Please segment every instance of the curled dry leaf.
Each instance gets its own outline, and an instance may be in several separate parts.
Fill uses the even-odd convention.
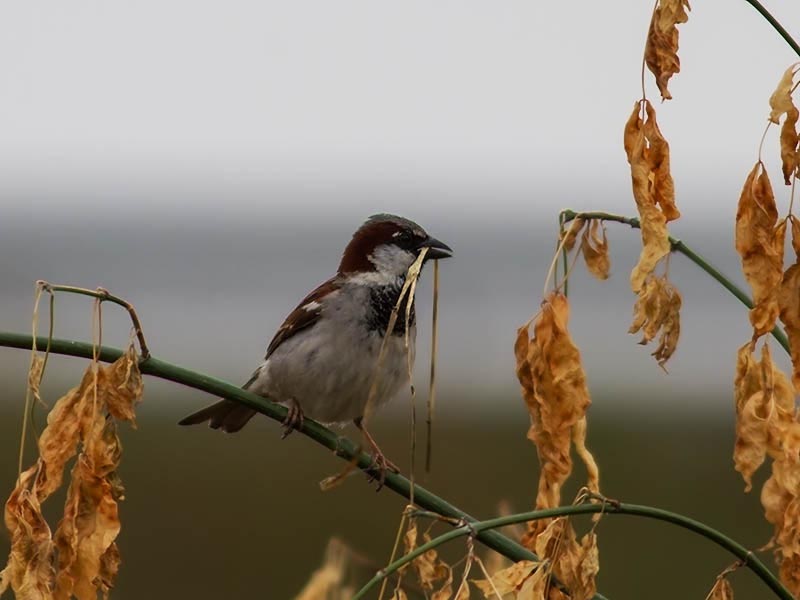
[[[631,115],[625,126],[624,144],[631,170],[633,193],[640,219],[643,246],[639,260],[631,274],[631,285],[634,292],[638,292],[659,261],[671,251],[666,222],[679,218],[680,214],[675,203],[674,184],[670,173],[669,146],[658,127],[654,110],[649,101],[644,101],[646,121],[640,118],[641,103],[637,102]]]
[[[682,298],[676,287],[665,278],[650,276],[638,293],[638,298],[634,308],[634,318],[628,332],[633,334],[642,331],[643,336],[640,344],[646,345],[660,333],[658,346],[652,354],[662,368],[676,350],[680,334],[680,310],[682,303]]]
[[[716,581],[712,589],[707,596],[707,600],[734,600],[734,596],[733,589],[729,581],[724,577],[719,577]]]
[[[792,105],[781,128],[780,139],[782,166],[785,185],[792,185],[792,178],[796,176],[800,165],[798,154],[798,134],[796,126],[800,113],[796,107]]]
[[[42,514],[40,501],[31,488],[34,481],[38,465],[34,465],[21,474],[15,487],[5,505],[4,517],[5,525],[10,534],[11,549],[7,565],[0,573],[0,595],[10,586],[18,600],[52,600],[52,590],[56,572],[53,567],[53,546],[50,529]]]
[[[452,569],[443,561],[439,559],[437,551],[432,549],[415,559],[412,563],[422,588],[428,592],[432,592],[440,582],[444,582],[438,592],[434,596],[439,593],[439,598],[449,598],[452,593]],[[418,545],[418,534],[416,520],[411,518],[404,537],[405,555],[416,549]],[[426,531],[423,535],[424,544],[431,541],[430,534]],[[444,593],[447,589],[450,590],[445,597]]]
[[[795,263],[786,270],[783,274],[777,296],[780,318],[785,328],[789,340],[792,363],[793,367],[792,380],[796,391],[800,393],[800,221],[794,217],[790,215],[792,244],[796,257]]]
[[[353,589],[346,585],[346,575],[350,560],[350,549],[337,538],[333,538],[328,542],[322,566],[314,572],[309,580],[294,600],[346,600],[352,597]]]
[[[762,347],[761,360],[757,363],[752,354],[752,342],[739,349],[735,385],[735,394],[737,413],[737,437],[734,452],[735,468],[742,474],[747,491],[751,490],[751,477],[768,455],[772,460],[772,473],[761,490],[761,499],[767,521],[774,526],[773,542],[782,581],[793,594],[800,595],[800,539],[797,534],[800,528],[800,424],[794,402],[795,392],[787,377],[773,365],[768,345]]]
[[[541,575],[537,578],[542,581],[542,592],[544,588],[544,577],[542,576],[546,570],[542,568],[542,562],[523,560],[514,564],[507,568],[493,574],[491,580],[471,580],[483,594],[485,598],[489,598],[496,599],[498,593],[502,596],[509,594],[516,594],[521,591],[526,582],[538,573]]]
[[[778,293],[783,273],[783,262],[786,222],[777,223],[778,214],[771,185],[763,165],[760,161],[753,167],[746,180],[739,201],[736,218],[736,248],[741,258],[744,275],[753,291],[754,308],[748,313],[756,336],[764,335],[773,329],[779,314]]]
[[[569,252],[573,249],[578,236],[585,224],[585,220],[580,217],[577,217],[561,229],[560,236],[560,241],[563,245],[563,249]]]
[[[776,89],[771,96],[769,101],[771,109],[769,120],[775,124],[779,124],[781,116],[786,115],[781,131],[780,138],[782,168],[786,185],[791,185],[792,178],[800,166],[797,149],[798,145],[798,135],[796,126],[800,113],[794,103],[791,95],[794,85],[794,78],[798,71],[798,63],[794,63],[785,71]]]
[[[519,329],[515,345],[517,373],[531,420],[528,436],[536,445],[541,465],[537,501],[538,509],[559,506],[562,487],[573,468],[570,454],[573,429],[584,419],[586,411],[591,402],[579,351],[568,331],[569,306],[567,298],[562,294],[554,292],[546,299],[534,324],[534,337],[530,340],[528,326]],[[529,535],[534,527],[536,523],[529,525]]]
[[[781,116],[789,112],[794,105],[792,101],[791,94],[793,86],[793,79],[798,70],[797,68],[799,63],[795,63],[788,68],[783,74],[779,83],[769,100],[771,111],[768,119],[775,124],[779,124]]]
[[[536,508],[551,508],[560,505],[562,486],[572,471],[571,450],[573,442],[578,455],[585,464],[588,478],[586,487],[599,493],[599,471],[592,455],[586,447],[586,411],[591,403],[579,352],[568,332],[569,305],[565,296],[554,292],[546,300],[534,325],[534,338],[529,340],[528,326],[519,329],[515,345],[517,373],[531,418],[528,436],[536,445],[541,465]],[[523,544],[550,560],[555,575],[566,584],[573,598],[588,598],[594,595],[594,577],[598,569],[596,539],[592,533],[579,542],[567,520],[532,521],[522,539]]]
[[[14,562],[23,555],[35,565],[45,562],[49,565],[57,564],[58,569],[50,578],[47,598],[66,599],[76,596],[79,600],[97,599],[98,592],[106,596],[114,581],[119,565],[119,553],[114,541],[120,530],[117,502],[122,499],[123,489],[116,473],[121,454],[114,417],[133,420],[133,408],[141,397],[142,389],[136,354],[132,347],[109,367],[91,363],[80,384],[57,401],[47,418],[47,424],[38,441],[39,457],[35,465],[27,471],[6,506],[6,524],[13,538],[8,570],[13,574],[19,572]],[[65,464],[78,453],[73,469],[63,516],[52,539],[39,507],[62,484]],[[5,578],[19,598],[39,598],[25,594],[31,585],[13,576]],[[36,557],[27,552],[31,530],[42,535],[42,543]],[[14,508],[21,506],[19,499],[25,499],[25,511]],[[43,555],[45,534],[47,538],[47,557]]]
[[[553,566],[553,574],[569,589],[571,600],[587,600],[596,594],[596,576],[599,571],[599,555],[597,545],[597,538],[594,532],[590,531],[579,540],[569,520],[564,518],[558,518],[549,521],[544,529],[536,539],[535,552]]]
[[[663,100],[672,98],[668,88],[669,79],[675,74],[680,72],[680,62],[677,54],[679,42],[679,33],[676,25],[688,22],[689,0],[660,0],[653,15],[648,33],[645,51],[645,60],[648,67],[654,76]]]
[[[585,263],[590,273],[600,280],[604,280],[608,278],[610,270],[610,263],[609,250],[605,227],[597,220],[592,220],[589,227],[585,229],[582,237],[581,248]],[[602,227],[602,238],[599,237],[597,230]]]

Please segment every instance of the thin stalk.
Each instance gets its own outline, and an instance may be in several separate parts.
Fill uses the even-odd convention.
[[[669,240],[673,251],[677,251],[688,258],[725,288],[743,304],[751,310],[754,305],[751,299],[746,293],[706,260],[703,256],[697,253],[682,241],[669,235]],[[596,211],[579,213],[569,209],[562,211],[564,222],[569,222],[580,216],[586,219],[596,219],[626,224],[633,228],[640,229],[640,223],[638,218],[629,217],[603,212]],[[777,326],[772,330],[771,334],[788,354],[790,351],[789,342],[785,332]]]
[[[124,308],[129,314],[140,348],[140,352],[143,360],[149,359],[150,353],[145,340],[141,323],[135,310],[132,304],[124,299],[114,295],[102,288],[94,290],[73,286],[52,284],[48,282],[40,280],[38,283],[43,289],[51,293],[56,292],[63,292],[92,297],[101,301],[106,301],[114,303]]]
[[[403,566],[428,551],[456,538],[474,535],[480,535],[490,530],[514,524],[549,518],[585,514],[622,514],[648,518],[667,522],[691,531],[713,542],[738,558],[741,563],[752,571],[782,600],[793,600],[791,593],[786,589],[769,569],[749,550],[731,538],[703,523],[669,511],[648,506],[611,502],[613,503],[575,505],[523,513],[462,525],[424,544],[382,569],[354,596],[353,600],[365,598],[368,591],[383,579],[389,576]]]
[[[744,0],[755,8],[764,18],[781,36],[800,57],[800,46],[792,37],[788,32],[768,10],[757,0]]]
[[[177,383],[221,397],[236,401],[279,422],[286,418],[286,408],[222,380],[150,356],[139,364],[142,373]],[[359,449],[358,445],[346,437],[340,436],[311,419],[306,419],[298,431],[331,450],[338,456],[357,465],[364,472],[375,475],[372,457]],[[440,497],[420,486],[415,484],[414,497],[415,505],[458,521],[472,522],[476,519]],[[536,555],[519,544],[497,532],[486,530],[476,538],[488,547],[513,561],[526,560],[536,560]],[[93,359],[93,344],[57,338],[49,340],[50,353]],[[30,350],[34,342],[34,336],[0,331],[0,346]],[[407,499],[412,495],[410,481],[401,475],[390,472],[386,474],[385,486]],[[122,350],[106,346],[96,347],[96,357],[103,362],[113,362],[123,354]],[[49,342],[47,337],[37,336],[35,340],[37,347],[43,347]],[[595,600],[602,600],[599,594]]]

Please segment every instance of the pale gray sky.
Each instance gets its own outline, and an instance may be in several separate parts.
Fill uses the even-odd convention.
[[[255,210],[275,218],[305,213],[309,208],[276,188],[307,192],[309,203],[362,213],[375,199],[360,197],[358,186],[406,189],[403,201],[426,208],[434,195],[440,207],[463,207],[462,189],[484,190],[487,202],[465,209],[480,215],[508,208],[532,219],[566,204],[630,211],[632,205],[621,139],[622,125],[639,93],[639,65],[652,2],[625,0],[594,2],[306,0],[283,1],[85,0],[74,2],[6,2],[0,8],[0,188],[4,204],[15,212],[35,217],[70,200],[70,206],[113,202],[120,211],[157,205],[167,214],[189,207],[216,212],[222,197],[229,213],[251,216]],[[753,161],[767,111],[767,100],[782,71],[798,57],[744,0],[698,1],[681,33],[682,72],[670,84],[676,100],[657,107],[663,131],[671,143],[679,204],[687,219],[714,217],[729,220],[741,182]],[[800,2],[774,0],[766,3],[791,31],[800,20]],[[775,171],[776,132],[768,146]],[[648,92],[657,99],[656,87],[648,81]]]

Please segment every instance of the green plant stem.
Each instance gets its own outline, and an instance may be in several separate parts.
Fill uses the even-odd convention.
[[[102,287],[95,290],[73,286],[52,284],[46,281],[41,280],[36,282],[45,290],[51,293],[58,292],[70,293],[92,297],[100,300],[101,302],[106,301],[116,304],[124,308],[129,314],[140,348],[140,352],[143,359],[149,358],[150,354],[143,332],[142,326],[134,307],[131,303],[117,296],[113,295]]]
[[[433,549],[450,540],[470,535],[479,535],[493,529],[514,524],[555,517],[597,513],[630,515],[664,521],[682,527],[702,536],[728,551],[739,559],[741,563],[752,571],[782,600],[793,600],[793,596],[758,558],[745,547],[718,531],[703,523],[669,511],[648,506],[612,502],[603,504],[585,504],[521,513],[480,522],[462,525],[420,546],[413,551],[395,561],[380,571],[354,596],[353,600],[362,599],[371,588],[406,564],[428,551]]]
[[[758,0],[744,0],[756,9],[764,18],[774,28],[796,53],[800,56],[800,46],[792,37],[780,23]]]
[[[175,365],[151,356],[139,364],[142,373],[188,386],[219,397],[224,397],[241,403],[281,423],[286,418],[286,408],[222,380]],[[350,439],[336,434],[311,419],[305,419],[299,431],[332,451],[345,460],[354,461],[361,470],[367,473],[374,473],[372,457],[364,452]],[[475,521],[473,517],[422,487],[415,485],[415,505],[456,520]],[[477,537],[484,545],[514,561],[536,559],[534,554],[519,544],[496,532],[488,530]],[[92,359],[92,344],[56,338],[49,340],[50,353]],[[0,332],[0,346],[30,350],[34,341],[31,335]],[[412,493],[409,479],[389,471],[386,475],[385,486],[408,499]],[[98,359],[104,362],[113,362],[123,354],[119,349],[103,346],[98,349]],[[49,339],[39,335],[36,339],[37,347],[44,347]]]
[[[724,287],[743,304],[751,310],[754,305],[750,297],[740,288],[713,266],[703,257],[682,241],[669,235],[669,240],[673,250],[683,254]],[[579,216],[586,219],[596,219],[626,224],[633,228],[640,229],[640,222],[638,218],[627,217],[600,211],[583,212],[579,213],[569,209],[561,212],[565,223],[573,220]],[[777,326],[772,330],[771,334],[788,354],[790,351],[789,342],[785,332]]]

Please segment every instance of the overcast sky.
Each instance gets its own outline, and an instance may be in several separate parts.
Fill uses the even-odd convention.
[[[630,211],[632,203],[621,139],[622,126],[639,92],[639,67],[652,3],[648,0],[594,2],[307,0],[280,1],[84,0],[69,2],[4,2],[0,11],[0,194],[13,215],[40,217],[57,206],[101,203],[132,212],[157,204],[164,216],[185,208],[215,213],[223,200],[229,217],[250,218],[254,210],[277,219],[306,213],[308,203],[361,215],[375,206],[377,193],[410,207],[453,207],[482,217],[508,208],[531,220],[566,204]],[[656,107],[663,131],[671,143],[679,205],[687,219],[714,217],[732,220],[731,205],[754,158],[767,112],[767,100],[784,69],[798,57],[745,0],[698,1],[679,39],[682,72],[670,83],[676,100]],[[800,1],[772,0],[766,5],[798,37]],[[484,202],[466,208],[461,191],[480,190]],[[772,173],[778,173],[776,131],[768,144]],[[656,87],[648,81],[649,95],[658,99]]]

